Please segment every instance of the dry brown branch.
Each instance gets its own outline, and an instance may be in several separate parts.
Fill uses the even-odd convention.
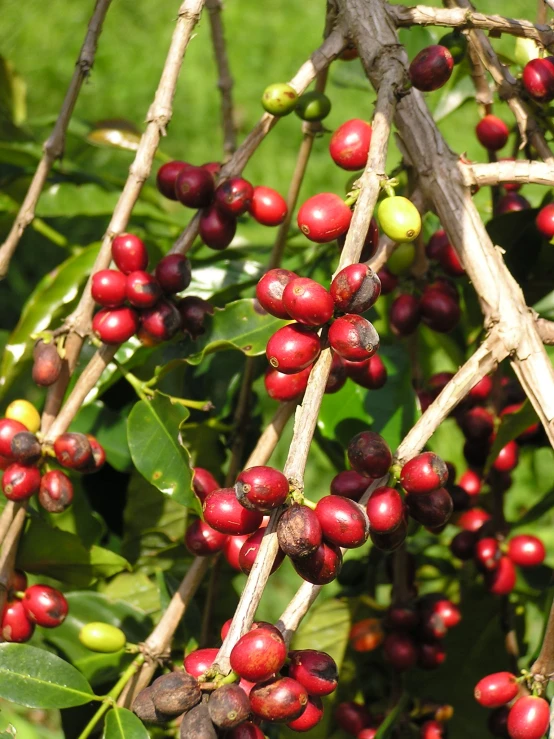
[[[537,328],[544,344],[549,345],[554,345],[554,322],[541,318],[537,318]]]
[[[206,0],[206,7],[209,13],[212,42],[219,76],[218,85],[221,95],[221,112],[223,135],[223,142],[224,162],[229,159],[236,149],[236,131],[232,96],[233,80],[231,75],[227,53],[222,20],[222,0]]]
[[[93,65],[99,39],[106,14],[111,4],[111,0],[96,0],[95,8],[89,22],[85,39],[77,60],[74,72],[63,102],[61,110],[51,133],[43,146],[43,155],[39,163],[19,211],[10,231],[0,249],[0,280],[6,276],[12,256],[26,228],[34,219],[37,204],[54,162],[63,156],[67,128],[83,83],[89,75]]]
[[[538,184],[550,187],[554,186],[554,163],[529,160],[506,160],[498,162],[469,164],[462,163],[461,170],[466,186],[478,186],[493,185],[503,183]]]

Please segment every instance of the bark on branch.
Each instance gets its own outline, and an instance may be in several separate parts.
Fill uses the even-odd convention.
[[[549,187],[554,186],[554,162],[542,162],[531,160],[507,160],[490,163],[461,164],[461,169],[465,184],[469,186],[477,186],[496,185],[502,183],[537,184]]]

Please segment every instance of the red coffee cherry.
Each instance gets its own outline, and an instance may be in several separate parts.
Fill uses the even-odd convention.
[[[369,533],[369,526],[366,514],[357,503],[349,499],[334,495],[329,495],[320,499],[316,505],[315,512],[320,522],[324,538],[328,541],[345,548],[355,548],[360,546],[367,540]]]
[[[309,278],[295,277],[284,287],[282,302],[284,308],[292,319],[309,326],[319,326],[328,322],[333,315],[334,303],[330,293],[317,282]]]
[[[496,116],[490,114],[483,117],[476,127],[476,134],[479,141],[485,148],[491,151],[497,151],[504,147],[508,140],[509,134],[509,130],[506,124]]]
[[[333,350],[343,359],[354,362],[366,361],[379,349],[379,336],[372,323],[362,316],[355,314],[347,314],[333,321],[328,333],[329,342]]]
[[[386,442],[378,433],[371,431],[365,431],[358,434],[350,441],[347,452],[350,463],[354,470],[369,477],[377,478],[386,474],[391,466],[392,460],[392,454]]]
[[[298,373],[288,375],[271,368],[266,371],[264,380],[265,388],[270,398],[282,402],[292,401],[298,399],[304,392],[307,386],[311,370],[311,365]]]
[[[26,465],[32,465],[38,462],[42,455],[42,451],[41,446],[35,434],[28,431],[23,431],[14,435],[11,442],[11,458],[16,462]]]
[[[391,552],[398,548],[406,539],[408,528],[406,518],[403,518],[399,526],[394,531],[384,534],[376,532],[370,530],[370,539],[375,546],[382,551],[387,552]]]
[[[523,210],[530,209],[531,206],[528,200],[518,193],[516,192],[509,192],[497,201],[494,211],[494,215],[501,215],[512,212],[518,212]]]
[[[409,460],[403,467],[401,473],[400,481],[407,493],[416,494],[428,493],[446,484],[448,477],[448,469],[444,461],[437,455],[432,452],[425,452]]]
[[[55,343],[49,343],[39,340],[35,345],[33,353],[33,358],[32,379],[37,385],[48,387],[54,383],[59,377],[62,367],[62,360],[59,354]]]
[[[477,406],[466,411],[458,418],[458,422],[465,436],[472,441],[487,441],[493,433],[494,429],[494,417],[487,409]]]
[[[536,218],[536,226],[539,231],[545,238],[550,239],[554,238],[554,202],[541,208]]]
[[[337,474],[331,482],[330,487],[331,494],[349,498],[353,500],[358,501],[366,491],[369,486],[369,482],[367,478],[353,470],[346,470]]]
[[[205,332],[205,321],[206,315],[214,315],[214,308],[211,303],[197,296],[186,296],[177,302],[177,308],[180,314],[181,318],[182,329],[184,333],[188,333],[193,340],[197,339],[201,335]]]
[[[223,551],[225,558],[230,566],[236,571],[241,572],[239,561],[240,552],[244,544],[248,538],[249,534],[234,536],[228,536]]]
[[[293,559],[299,559],[315,552],[322,543],[322,528],[318,517],[314,511],[306,506],[293,503],[281,516],[277,526],[277,536],[280,548],[287,555]]]
[[[421,319],[420,300],[413,295],[409,294],[403,294],[396,297],[391,306],[389,316],[390,325],[393,332],[398,336],[403,337],[411,335],[416,329]]]
[[[477,382],[467,395],[467,398],[474,403],[484,403],[488,400],[493,388],[493,382],[490,376],[487,375]]]
[[[122,233],[115,237],[112,243],[112,258],[119,270],[125,274],[128,274],[134,271],[145,270],[148,264],[148,254],[144,242],[138,237],[129,233]]]
[[[247,508],[264,512],[268,512],[282,505],[288,496],[289,492],[289,483],[286,477],[279,470],[266,466],[255,466],[245,470],[238,475],[235,490],[237,498],[242,505]]]
[[[482,485],[482,480],[479,474],[470,469],[463,474],[458,483],[471,497],[479,495]]]
[[[535,59],[531,60],[525,65],[522,75],[522,83],[529,95],[536,100],[540,102],[547,103],[554,99],[554,61],[553,57],[547,57],[542,59]]]
[[[459,515],[456,524],[466,531],[470,531],[474,532],[479,530],[491,517],[489,513],[480,508],[473,508]]]
[[[338,684],[338,668],[333,658],[325,652],[309,649],[304,650],[297,650],[289,652],[289,661],[288,672],[289,676],[303,685],[310,696],[323,696],[331,694],[336,688]]]
[[[68,604],[65,598],[61,592],[47,585],[41,584],[36,584],[26,589],[22,602],[29,620],[38,625],[47,628],[53,628],[59,626],[66,618],[68,611]]]
[[[463,561],[467,561],[473,558],[477,541],[477,534],[472,531],[466,530],[458,533],[452,540],[450,544],[450,550],[454,556]]]
[[[297,559],[292,560],[293,565],[298,575],[307,581],[315,585],[323,585],[328,583],[335,579],[339,573],[342,566],[342,554],[340,548],[330,543],[322,542],[318,548],[312,553]]]
[[[198,519],[189,525],[185,533],[185,546],[191,554],[202,557],[209,556],[222,550],[227,539],[227,535],[220,533],[203,521]]]
[[[431,45],[420,52],[412,61],[409,68],[409,75],[413,86],[419,90],[427,92],[436,90],[443,86],[450,78],[454,64],[453,58],[450,52],[446,47],[438,45]]]
[[[347,378],[346,370],[344,368],[342,359],[332,351],[332,361],[329,375],[326,383],[325,392],[327,394],[332,394],[337,392],[345,385]]]
[[[449,520],[453,512],[453,501],[448,491],[444,488],[439,488],[428,493],[415,495],[408,495],[406,498],[407,509],[411,517],[423,525],[433,530],[443,527]]]
[[[476,562],[481,569],[485,571],[492,571],[497,568],[499,559],[502,555],[497,539],[490,537],[484,537],[477,542],[475,546],[475,550],[474,554]]]
[[[228,739],[265,739],[265,735],[259,727],[248,721],[249,722],[244,722],[230,731],[227,735]]]
[[[321,193],[310,198],[300,207],[297,218],[298,225],[302,232],[312,241],[319,243],[326,243],[334,240],[347,232],[353,213],[340,197],[333,193]]]
[[[439,255],[442,251],[449,243],[448,237],[443,229],[439,229],[431,236],[425,250],[428,259],[437,260],[439,259]]]
[[[361,314],[373,306],[380,294],[381,288],[379,277],[371,268],[364,264],[354,264],[348,266],[339,272],[331,283],[330,292],[337,310],[347,313]]]
[[[410,605],[396,606],[390,606],[387,612],[386,619],[387,628],[391,630],[410,631],[414,631],[419,624],[420,616],[414,604],[408,604]]]
[[[172,294],[180,292],[184,290],[189,286],[191,279],[191,267],[190,262],[187,258],[180,254],[168,254],[159,261],[155,271],[155,276],[158,283],[161,288],[165,293]]]
[[[23,571],[19,570],[14,570],[10,578],[8,586],[8,591],[11,592],[24,591],[27,587],[27,576]]]
[[[492,463],[492,467],[499,472],[510,472],[517,466],[519,457],[519,448],[516,442],[512,440],[505,445],[500,451],[494,462]]]
[[[210,668],[214,662],[219,650],[216,648],[205,648],[201,649],[198,649],[192,652],[184,658],[184,667],[186,672],[194,677],[198,678]]]
[[[442,333],[447,333],[451,331],[458,325],[461,315],[461,311],[458,303],[453,297],[443,290],[433,289],[428,287],[424,289],[419,305],[422,321],[433,330]]]
[[[3,493],[8,500],[15,501],[22,501],[31,497],[39,491],[41,478],[40,471],[35,467],[30,467],[15,463],[9,465],[5,470],[1,481]]]
[[[288,677],[280,677],[255,686],[250,693],[250,700],[252,712],[261,719],[276,723],[287,723],[299,717],[304,711],[308,701],[308,694],[301,684]]]
[[[41,506],[50,513],[59,513],[64,511],[71,503],[73,499],[73,486],[68,476],[60,470],[52,470],[45,473],[41,478],[38,499]]]
[[[498,561],[498,565],[496,569],[486,574],[485,582],[486,586],[490,593],[497,595],[508,595],[514,589],[516,581],[516,572],[511,559],[506,556],[502,556]]]
[[[541,739],[548,729],[550,721],[550,710],[549,703],[543,698],[535,696],[523,696],[517,700],[511,708],[508,715],[507,726],[508,732],[511,739]]]
[[[525,534],[517,535],[511,538],[508,543],[508,556],[514,564],[523,567],[536,567],[544,562],[546,555],[546,550],[542,541],[536,536]]]
[[[418,646],[417,665],[423,669],[431,670],[440,667],[446,659],[446,651],[443,644],[439,639],[434,639],[436,640],[420,643]],[[432,735],[428,735],[430,739]],[[443,736],[441,734],[437,736]]]
[[[256,186],[254,188],[249,210],[250,213],[256,221],[265,226],[274,227],[279,225],[285,220],[288,210],[286,202],[279,193],[271,188],[263,186]]]
[[[92,276],[91,289],[91,294],[96,303],[107,308],[116,308],[122,305],[126,298],[126,278],[122,271],[107,269],[98,271]]]
[[[92,449],[89,441],[85,434],[74,432],[66,432],[57,437],[53,446],[57,461],[63,466],[68,468],[77,470],[85,468],[92,463]]]
[[[359,732],[356,736],[356,739],[375,739],[377,734],[378,730],[377,728],[366,727]]]
[[[434,720],[423,722],[420,729],[420,739],[443,739],[447,736],[446,731],[446,727],[438,721]]]
[[[365,121],[360,119],[352,119],[342,124],[332,135],[329,146],[329,152],[334,162],[340,167],[348,171],[356,171],[362,169],[366,166],[367,162],[372,132],[371,125]]]
[[[220,485],[211,473],[206,469],[198,467],[193,468],[192,488],[202,504],[204,502],[208,494],[216,490],[220,489]]]
[[[312,365],[319,355],[321,348],[321,344],[319,336],[307,327],[299,324],[291,324],[281,328],[269,339],[266,350],[266,356],[271,366],[281,372],[287,374],[297,373]]]
[[[141,309],[153,307],[157,302],[161,296],[161,289],[156,279],[151,275],[144,271],[136,271],[129,274],[126,279],[126,294],[127,300],[135,307]]]
[[[356,737],[372,720],[371,715],[364,705],[351,701],[339,703],[334,712],[335,719],[340,728]]]
[[[385,638],[383,642],[383,654],[385,659],[395,671],[401,672],[412,668],[417,664],[418,651],[414,640],[410,635],[399,632],[391,632]]]
[[[175,304],[162,298],[157,303],[154,307],[145,310],[141,312],[141,324],[143,329],[156,341],[166,341],[174,336],[181,326],[181,316]]]
[[[285,269],[278,268],[270,270],[264,274],[257,284],[256,289],[256,296],[262,308],[272,315],[284,319],[290,319],[289,314],[283,304],[283,294],[285,287],[294,279],[298,277],[295,273]]]
[[[175,192],[175,187],[176,179],[183,169],[191,165],[181,161],[175,160],[162,165],[158,170],[157,175],[156,182],[159,192],[167,198],[175,201],[178,199]]]
[[[254,189],[250,182],[240,177],[235,177],[227,180],[217,187],[215,194],[215,204],[220,211],[232,216],[237,217],[248,211],[250,207],[254,191]]]
[[[324,711],[321,699],[316,696],[308,695],[308,701],[303,712],[300,717],[288,723],[287,726],[294,731],[299,732],[305,732],[310,730],[322,721]]]
[[[199,227],[199,235],[206,246],[215,250],[222,250],[228,247],[231,243],[236,233],[237,222],[235,218],[221,211],[216,206],[212,206],[202,211]]]
[[[453,602],[446,598],[440,593],[430,593],[420,599],[419,603],[422,610],[438,615],[442,620],[447,629],[451,629],[460,623],[462,617],[459,608]]]
[[[0,633],[4,641],[15,643],[22,643],[26,642],[32,637],[35,627],[34,623],[29,620],[24,607],[21,601],[16,600],[11,602],[7,602],[4,608],[0,624]]]
[[[517,681],[516,676],[508,672],[500,672],[488,675],[480,680],[475,687],[474,694],[476,701],[481,705],[487,708],[498,708],[508,703],[515,698],[519,691],[519,685]]]
[[[261,627],[246,633],[237,641],[230,654],[230,663],[233,670],[242,678],[255,682],[261,682],[269,679],[283,667],[287,656],[287,648],[283,638],[279,632]]]
[[[343,365],[348,376],[357,384],[367,389],[374,390],[378,390],[386,384],[387,378],[387,370],[379,354],[375,354],[364,362],[350,362],[343,359]]]
[[[3,418],[0,421],[0,455],[8,460],[12,460],[12,441],[16,435],[27,431],[26,426],[22,423],[13,419]]]
[[[212,176],[215,182],[221,171],[222,165],[218,162],[209,162],[201,165],[201,169],[202,168],[209,172]]]
[[[86,474],[91,474],[97,472],[102,468],[106,461],[106,454],[104,449],[93,435],[87,434],[86,436],[91,447],[92,453],[92,459],[90,463],[80,471]]]
[[[386,295],[391,293],[397,288],[399,280],[397,276],[392,274],[387,268],[386,265],[377,272],[377,274],[381,283],[381,294]]]
[[[390,533],[399,527],[404,518],[405,512],[404,502],[399,492],[394,488],[383,486],[374,490],[368,501],[366,508],[369,522],[370,531],[380,534],[385,534]]]
[[[245,574],[249,574],[254,564],[263,537],[265,532],[265,528],[260,528],[248,537],[241,548],[238,559],[240,570]],[[285,553],[281,550],[278,551],[271,569],[271,575],[280,567],[285,557]]]
[[[105,344],[119,344],[124,342],[131,338],[137,331],[139,326],[139,321],[137,313],[133,308],[123,307],[111,309],[103,308],[93,317],[92,324],[92,329]]]
[[[177,176],[175,182],[175,190],[176,198],[184,205],[191,208],[203,208],[209,206],[213,198],[215,189],[213,176],[210,172],[201,167],[191,165],[182,169]]]
[[[234,536],[253,533],[260,526],[263,516],[257,511],[247,509],[240,504],[236,497],[234,488],[223,488],[210,493],[206,498],[203,505],[204,519],[211,527],[222,533]]]
[[[379,242],[379,229],[376,219],[372,217],[367,234],[366,235],[360,256],[359,262],[366,262],[374,256],[377,250]],[[346,239],[346,233],[337,238],[337,243],[341,251],[343,249]]]

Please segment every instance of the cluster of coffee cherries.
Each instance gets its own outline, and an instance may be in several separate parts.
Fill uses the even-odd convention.
[[[146,345],[151,346],[170,339],[181,329],[189,333],[193,339],[204,332],[204,320],[207,313],[214,313],[210,303],[196,296],[187,296],[175,302],[170,297],[187,289],[191,280],[191,269],[189,260],[180,254],[168,254],[160,260],[153,275],[146,271],[148,264],[148,253],[144,243],[138,236],[125,232],[115,237],[112,243],[112,258],[117,268],[97,271],[92,277],[91,292],[93,298],[102,308],[94,316],[92,326],[94,333],[106,344],[120,344],[136,335]]]
[[[318,122],[324,119],[331,111],[331,102],[325,94],[314,90],[303,94],[299,96],[293,86],[287,83],[271,83],[264,91],[261,101],[265,111],[277,117],[282,117],[288,115],[294,111],[302,121]]]
[[[95,473],[102,467],[105,461],[105,453],[102,447],[93,436],[79,433],[65,432],[56,438],[52,451],[44,448],[36,434],[40,427],[40,416],[32,404],[24,400],[12,401],[8,407],[4,418],[0,419],[0,468],[3,472],[1,481],[2,491],[8,500],[18,502],[27,500],[36,494],[40,505],[46,510],[53,513],[61,513],[71,504],[73,497],[73,486],[67,474],[60,469],[52,469],[47,457],[53,455],[61,466],[84,473]]]
[[[248,213],[260,224],[271,227],[279,226],[286,218],[288,209],[285,201],[279,193],[271,188],[263,186],[254,186],[243,177],[233,177],[225,180],[220,184],[215,184],[221,168],[218,163],[209,163],[199,166],[176,160],[162,165],[157,174],[157,185],[160,192],[169,199],[180,202],[187,207],[200,210],[199,234],[205,245],[215,250],[222,250],[229,246],[235,235],[238,217]]]
[[[0,635],[4,641],[9,642],[24,643],[31,639],[37,625],[46,628],[54,628],[62,624],[68,614],[68,605],[67,601],[61,592],[47,584],[35,584],[28,587],[26,573],[15,569],[8,586],[7,602],[4,607],[0,622]]]
[[[375,303],[380,293],[380,280],[367,265],[359,263],[346,267],[337,274],[328,290],[312,279],[301,277],[287,269],[273,269],[266,273],[257,284],[256,295],[259,304],[269,313],[279,318],[296,321],[279,329],[268,341],[266,353],[270,366],[265,377],[266,390],[273,399],[282,401],[296,399],[306,388],[311,370],[322,349],[322,343],[318,331],[335,317],[329,327],[328,340],[333,352],[333,362],[326,392],[337,392],[344,384],[348,376],[363,386],[376,390],[386,382],[386,371],[380,358],[375,359],[379,344],[379,337],[370,321],[361,315]]]
[[[486,676],[477,683],[474,692],[475,698],[480,705],[489,709],[493,709],[489,717],[488,725],[491,733],[497,737],[507,737],[511,739],[541,739],[545,734],[550,724],[550,707],[548,701],[539,696],[526,694],[521,689],[522,678],[517,678],[514,674],[507,672],[498,672]]]
[[[444,739],[446,735],[446,723],[452,718],[453,710],[451,706],[437,703],[431,700],[425,700],[413,705],[408,715],[401,718],[405,727],[409,720],[410,725],[410,736],[415,736],[415,730],[420,739]],[[354,701],[340,702],[336,708],[334,714],[336,722],[341,729],[357,739],[374,739],[384,718],[382,715],[372,713],[365,704]]]

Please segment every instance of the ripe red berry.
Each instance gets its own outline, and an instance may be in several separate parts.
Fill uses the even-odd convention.
[[[420,52],[412,61],[409,68],[409,75],[413,86],[419,90],[427,92],[437,90],[447,82],[451,75],[454,64],[453,58],[450,52],[446,47],[438,45],[431,45]]]
[[[68,468],[77,470],[85,468],[92,463],[92,448],[86,435],[74,432],[66,432],[57,437],[53,446],[56,457],[59,463],[63,466]]]
[[[383,486],[374,490],[368,501],[366,509],[369,521],[370,531],[382,534],[390,533],[399,527],[405,515],[405,508],[403,499],[399,492],[394,488]]]
[[[21,501],[29,498],[39,491],[41,478],[40,472],[38,468],[25,466],[17,463],[13,463],[6,468],[2,477],[1,483],[3,492],[7,499],[13,501]]]
[[[476,132],[479,142],[487,149],[491,151],[497,151],[504,147],[507,142],[509,135],[509,130],[506,124],[496,116],[490,114],[483,117],[476,127]]]
[[[253,533],[260,526],[263,516],[257,511],[247,509],[239,503],[236,497],[234,488],[223,488],[210,493],[206,498],[203,505],[204,519],[211,527],[222,533],[235,536]]]
[[[422,739],[445,739],[446,735],[446,727],[438,721],[434,720],[430,720],[425,722],[421,725],[419,737]]]
[[[58,470],[50,470],[43,475],[40,482],[40,487],[38,495],[38,499],[41,506],[46,510],[53,513],[63,512],[71,503],[73,499],[73,487],[69,478],[66,474]]]
[[[446,291],[430,287],[426,287],[423,292],[419,305],[422,323],[423,322],[433,330],[442,333],[447,333],[454,329],[458,324],[461,316],[461,311],[458,302],[449,294]]]
[[[254,189],[249,210],[254,219],[263,225],[273,227],[280,225],[285,220],[288,210],[286,202],[279,193],[271,188],[263,186],[256,186]]]
[[[484,707],[489,708],[497,708],[509,702],[515,698],[519,691],[519,685],[517,681],[516,676],[508,672],[500,672],[488,675],[480,680],[477,684],[474,690],[474,696],[478,703]]]
[[[457,520],[457,525],[466,531],[470,531],[474,532],[479,530],[491,517],[489,513],[480,508],[473,508],[462,513]]]
[[[189,286],[191,279],[191,268],[190,261],[184,256],[180,254],[168,254],[161,259],[156,267],[155,274],[156,279],[160,287],[165,293],[172,294],[180,292],[184,290]]]
[[[538,230],[545,238],[550,239],[554,238],[554,202],[542,207],[537,216],[535,222]]]
[[[537,101],[547,103],[554,99],[554,61],[553,57],[546,57],[546,58],[530,60],[524,67],[522,75],[522,83],[529,95]]]
[[[360,546],[367,540],[369,533],[369,523],[364,510],[355,501],[335,495],[329,495],[320,499],[316,505],[315,512],[319,520],[325,540],[342,547],[349,548],[355,548]]]
[[[357,384],[367,389],[373,390],[377,390],[384,386],[387,380],[387,370],[379,354],[375,354],[364,362],[359,362],[353,363],[343,359],[343,365],[348,376]]]
[[[205,332],[205,323],[206,315],[214,315],[214,308],[211,303],[197,296],[186,296],[177,302],[177,308],[180,314],[183,333],[188,333],[193,340],[197,339],[201,335]]]
[[[421,319],[420,304],[420,300],[412,294],[403,294],[396,297],[390,308],[389,317],[390,325],[392,330],[397,336],[404,337],[412,334],[416,329]]]
[[[486,574],[485,582],[487,589],[492,593],[496,595],[508,595],[514,589],[516,581],[516,571],[511,559],[506,556],[502,556],[498,561],[498,565],[496,569]]]
[[[482,485],[482,480],[479,474],[473,470],[469,469],[461,476],[458,484],[472,497],[479,495]]]
[[[494,212],[495,215],[501,215],[512,212],[517,212],[531,208],[529,201],[517,192],[509,192],[497,201]]]
[[[331,283],[330,290],[336,309],[342,312],[361,314],[373,306],[380,294],[381,284],[378,276],[371,268],[364,264],[353,264],[346,267],[337,274]]]
[[[176,198],[184,205],[191,208],[203,208],[208,206],[211,202],[213,198],[215,189],[213,175],[204,168],[190,165],[180,171],[175,180],[175,190]]]
[[[308,701],[302,714],[296,719],[288,723],[287,726],[294,731],[299,732],[306,732],[310,730],[320,723],[323,717],[323,703],[319,697],[308,695]]]
[[[340,728],[349,733],[356,736],[370,723],[372,719],[371,715],[365,706],[352,701],[339,703],[335,710],[335,719]]]
[[[444,485],[448,479],[448,469],[445,462],[437,455],[432,452],[425,452],[409,460],[403,467],[401,472],[400,481],[407,493],[416,494],[421,494],[428,493]]]
[[[145,310],[141,312],[141,326],[155,341],[166,341],[174,336],[181,326],[181,317],[176,305],[168,300],[161,298],[154,307]]]
[[[249,537],[249,533],[244,535],[234,536],[228,536],[223,551],[225,558],[230,566],[236,571],[241,572],[239,560],[241,550],[244,544]]]
[[[319,243],[326,243],[334,240],[346,233],[350,225],[352,214],[350,209],[339,196],[333,193],[321,193],[310,198],[300,207],[297,218],[298,225],[302,232],[312,241]]]
[[[255,466],[245,470],[238,475],[235,487],[237,498],[241,504],[247,508],[264,512],[268,512],[278,507],[284,503],[289,493],[289,483],[286,477],[279,471],[269,466]]]
[[[227,535],[215,530],[204,521],[197,519],[190,524],[185,533],[185,546],[191,554],[202,557],[209,556],[222,550],[227,539]]]
[[[261,682],[269,679],[283,667],[287,656],[287,648],[283,638],[279,632],[267,629],[262,627],[246,633],[237,641],[230,654],[230,663],[233,670],[241,677],[254,682]]]
[[[215,192],[215,204],[218,209],[231,216],[237,217],[248,211],[250,207],[254,191],[254,189],[250,182],[240,177],[233,177],[219,185]]]
[[[363,729],[356,735],[356,739],[375,739],[378,731],[378,728],[367,727]]]
[[[260,528],[249,536],[244,543],[239,553],[238,561],[240,569],[244,574],[249,574],[253,566],[265,532],[265,528]],[[279,549],[272,566],[270,574],[273,574],[281,565],[285,557],[285,553]]]
[[[298,373],[288,375],[280,372],[272,368],[268,369],[265,375],[264,382],[266,390],[270,398],[282,402],[292,401],[298,399],[304,392],[307,386],[311,370],[311,365]]]
[[[377,478],[386,474],[391,466],[392,460],[392,454],[386,442],[378,433],[371,431],[360,432],[360,433],[353,437],[348,446],[348,457],[351,465],[356,471],[369,477]]]
[[[331,543],[322,542],[318,548],[310,554],[292,561],[295,570],[303,579],[315,585],[322,585],[327,584],[336,578],[339,573],[342,566],[342,554],[340,548]]]
[[[550,707],[548,702],[543,698],[535,696],[523,696],[517,700],[511,708],[508,715],[507,728],[511,739],[541,739],[546,732],[550,723]]]
[[[281,516],[277,526],[277,536],[280,548],[289,556],[295,560],[315,552],[322,543],[322,531],[319,519],[314,511],[306,506],[293,503]]]
[[[299,717],[304,711],[308,701],[308,694],[301,684],[289,677],[282,677],[273,679],[265,683],[257,684],[250,693],[250,702],[253,713],[261,719],[276,723],[287,723]]]
[[[334,162],[340,167],[348,171],[356,171],[362,169],[366,166],[367,162],[372,132],[371,125],[365,121],[360,119],[352,119],[342,124],[332,135],[329,146],[329,152]]]
[[[39,340],[35,345],[33,352],[33,358],[32,379],[37,385],[47,387],[53,384],[59,377],[62,367],[62,360],[58,352],[56,344],[53,342],[49,343]]]
[[[158,170],[156,180],[157,187],[160,193],[169,199],[176,201],[177,197],[175,193],[175,184],[177,177],[183,169],[191,165],[181,161],[175,160],[163,164]]]
[[[462,617],[459,608],[451,601],[439,593],[431,593],[420,600],[420,605],[422,609],[437,615],[441,618],[446,628],[451,629],[460,623]]]
[[[15,643],[22,643],[26,642],[32,637],[35,626],[29,619],[21,601],[17,600],[6,603],[0,623],[0,633],[4,641]]]
[[[12,441],[15,436],[20,433],[27,432],[26,426],[22,423],[13,419],[3,418],[0,421],[0,455],[8,460],[13,459],[12,450]]]
[[[372,323],[362,316],[355,314],[347,314],[336,319],[332,324],[328,333],[329,343],[334,351],[345,360],[355,362],[367,361],[379,348],[379,336]]]
[[[264,274],[257,284],[256,289],[256,296],[262,308],[272,315],[284,319],[290,319],[289,314],[283,304],[283,292],[288,283],[297,277],[295,273],[285,269],[278,268],[270,270]]]
[[[265,735],[260,728],[250,721],[247,721],[234,728],[229,732],[227,734],[227,739],[265,739]]]
[[[544,544],[537,536],[523,534],[517,535],[511,538],[508,543],[508,556],[514,564],[523,567],[536,567],[544,562],[546,555],[546,550]]]
[[[105,344],[119,344],[124,342],[131,338],[136,332],[139,326],[139,322],[138,315],[135,309],[124,306],[123,307],[112,309],[102,308],[94,317],[92,323],[92,329]]]
[[[392,274],[387,268],[386,265],[377,272],[377,274],[381,283],[381,294],[386,295],[391,293],[395,290],[398,285],[399,280],[397,276]]]
[[[23,571],[19,570],[14,570],[10,578],[8,586],[8,591],[11,592],[24,591],[27,587],[27,576]]]
[[[68,612],[68,604],[65,598],[61,592],[47,585],[41,584],[36,584],[26,589],[22,603],[28,617],[33,623],[46,628],[53,628],[59,626],[65,619]]]
[[[345,497],[353,500],[358,501],[366,491],[369,485],[368,479],[354,470],[346,470],[337,474],[331,482],[330,487],[331,494]]]
[[[205,245],[214,250],[222,250],[226,248],[231,244],[236,232],[237,223],[235,217],[221,211],[216,206],[212,206],[202,211],[199,227],[199,234]]]
[[[136,271],[129,274],[126,278],[126,296],[128,301],[136,308],[149,308],[155,305],[158,300],[161,296],[161,289],[156,279],[151,275],[144,271]]]
[[[499,559],[502,555],[497,539],[493,537],[485,537],[476,542],[474,555],[477,565],[485,571],[492,571],[497,568]]]
[[[475,403],[484,403],[488,400],[493,388],[493,383],[492,378],[488,375],[486,375],[477,382],[470,391],[467,396],[467,399]]]
[[[492,464],[492,467],[499,472],[510,472],[517,466],[519,457],[519,448],[516,442],[512,440],[505,445],[500,451],[498,455]]]
[[[320,326],[329,321],[333,314],[334,308],[334,303],[330,293],[317,282],[309,278],[296,277],[287,283],[283,291],[282,303],[289,316],[300,323],[310,326]]]
[[[385,660],[390,664],[395,671],[404,671],[413,668],[417,662],[418,652],[417,647],[413,639],[410,635],[399,632],[391,632],[385,638],[383,642],[383,652]]]
[[[193,471],[192,485],[194,492],[202,503],[204,502],[208,494],[220,488],[219,484],[212,474],[206,469],[194,466]]]
[[[92,277],[91,286],[91,294],[96,303],[104,307],[111,308],[116,308],[122,305],[126,298],[126,277],[121,271],[109,269],[97,271]]]
[[[219,162],[209,162],[201,165],[202,168],[209,172],[212,176],[215,182],[220,173],[222,166]]]
[[[319,355],[321,348],[320,337],[308,327],[298,324],[291,324],[281,328],[269,339],[266,350],[266,355],[270,365],[281,373],[290,374],[298,373],[307,367],[312,365]]]
[[[115,237],[112,243],[112,258],[119,270],[125,274],[140,270],[145,270],[148,264],[148,254],[144,242],[138,237],[129,233],[122,233]]]
[[[205,648],[201,649],[198,649],[185,656],[184,661],[184,667],[186,672],[194,677],[198,678],[210,668],[214,662],[219,650],[216,648]]]
[[[329,654],[317,650],[307,649],[289,652],[289,661],[288,672],[289,676],[303,685],[308,693],[313,696],[323,696],[331,694],[336,688],[338,683],[338,668],[333,658]]]

